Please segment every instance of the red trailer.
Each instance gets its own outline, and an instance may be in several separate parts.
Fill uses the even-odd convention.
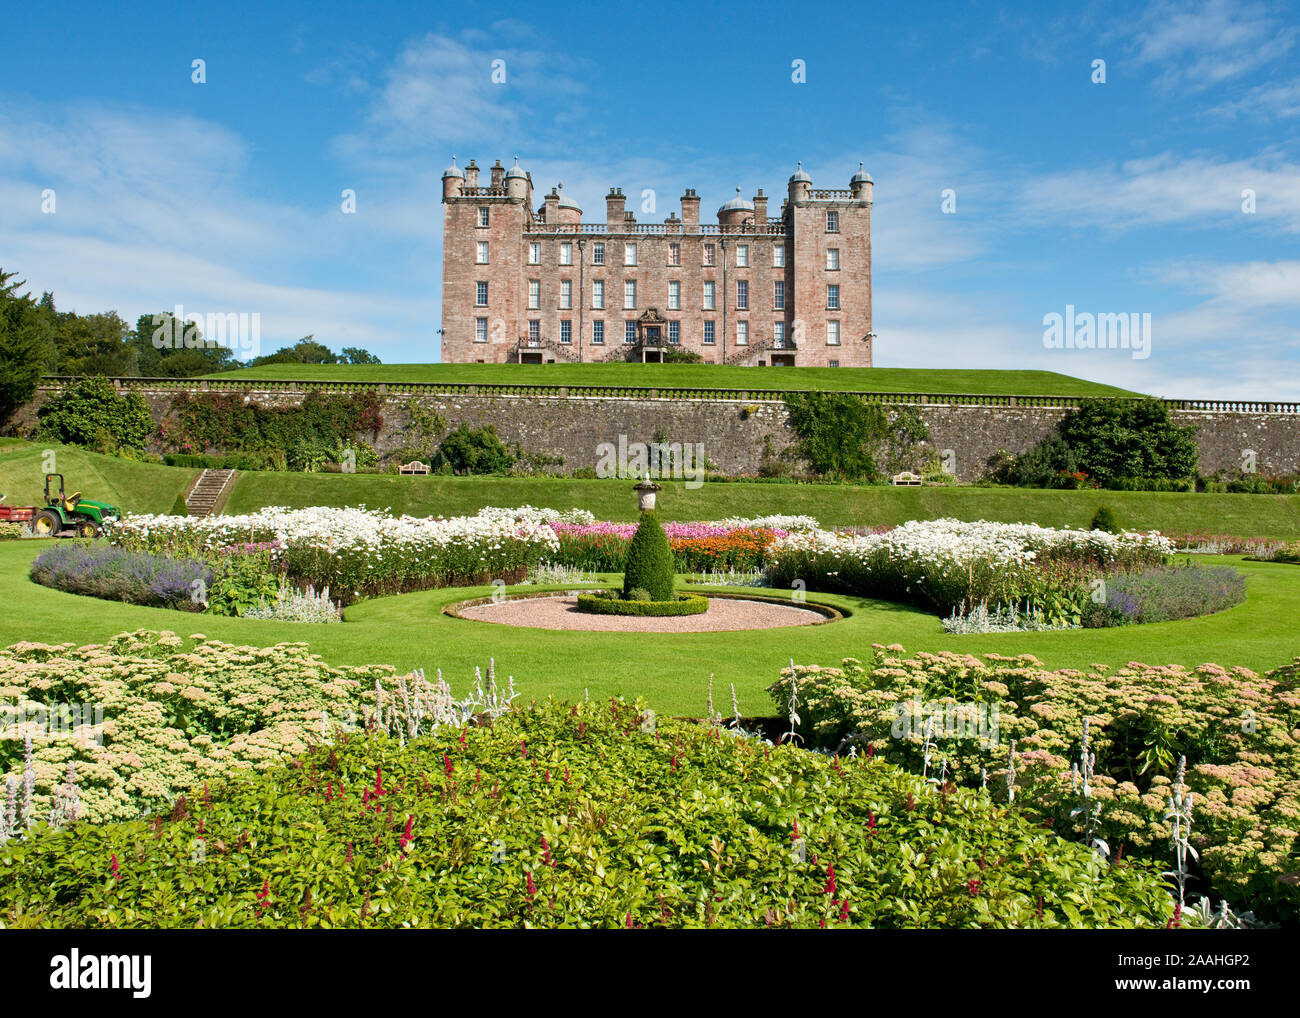
[[[34,507],[27,506],[23,507],[6,505],[3,501],[4,496],[0,495],[0,523],[10,523],[25,524],[30,527],[36,511]]]

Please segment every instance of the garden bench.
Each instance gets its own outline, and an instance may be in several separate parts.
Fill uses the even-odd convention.
[[[895,475],[891,478],[894,486],[921,486],[923,482],[922,478],[918,475],[906,471]]]
[[[424,462],[418,461],[413,461],[399,466],[399,474],[413,475],[418,474],[426,475],[430,474],[430,466]]]

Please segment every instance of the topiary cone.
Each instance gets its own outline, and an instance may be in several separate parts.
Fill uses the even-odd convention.
[[[625,599],[633,589],[643,588],[654,601],[671,601],[674,597],[675,560],[667,537],[655,514],[651,512],[642,512],[639,525],[630,543],[625,564],[623,591]]]

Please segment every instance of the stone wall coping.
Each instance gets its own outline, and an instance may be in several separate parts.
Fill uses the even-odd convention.
[[[382,395],[460,394],[482,396],[516,396],[694,400],[699,401],[783,401],[786,396],[822,390],[790,389],[752,389],[709,387],[620,386],[520,383],[465,383],[366,381],[186,378],[116,377],[109,379],[118,389],[169,392],[303,393],[311,390],[342,393],[373,392]],[[1080,405],[1084,397],[1064,396],[920,393],[837,390],[877,402],[900,405],[953,405],[1016,408],[1072,408]],[[1300,403],[1288,401],[1161,399],[1170,410],[1207,413],[1300,414]],[[46,375],[39,388],[55,392],[78,380],[77,376]],[[1100,397],[1119,400],[1136,399],[1141,397]]]

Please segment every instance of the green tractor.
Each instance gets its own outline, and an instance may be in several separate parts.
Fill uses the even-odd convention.
[[[120,516],[120,512],[116,507],[104,502],[82,499],[79,491],[66,495],[63,474],[45,474],[45,505],[36,514],[31,525],[33,536],[59,536],[66,534],[82,537],[98,537],[102,532],[102,525],[107,518]],[[57,492],[52,492],[52,482],[57,480]]]

